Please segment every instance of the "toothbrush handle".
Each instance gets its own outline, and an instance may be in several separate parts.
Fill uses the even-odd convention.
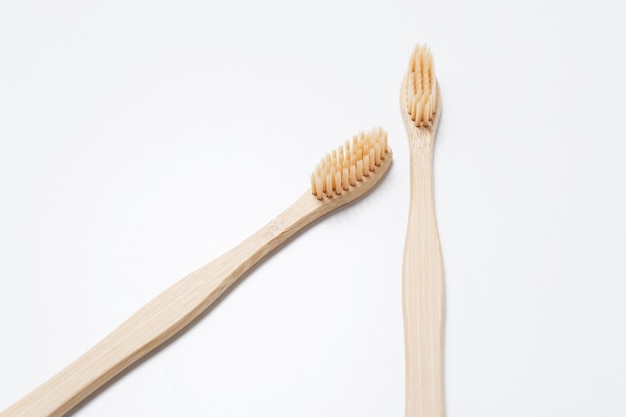
[[[433,154],[431,146],[420,146],[413,140],[411,146],[411,183],[409,217],[404,251],[403,274],[403,303],[406,363],[406,417],[444,417],[443,352],[444,286],[443,265],[434,207],[432,171]]]
[[[233,283],[262,258],[308,224],[332,209],[328,204],[323,204],[307,193],[282,214],[232,250],[187,276],[156,297],[88,351],[39,387],[0,414],[1,417],[29,416],[61,416],[132,364],[172,337],[199,316],[227,290]]]

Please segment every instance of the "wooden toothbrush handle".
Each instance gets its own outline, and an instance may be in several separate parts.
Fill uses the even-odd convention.
[[[190,274],[156,297],[92,348],[68,366],[29,394],[0,414],[1,417],[16,417],[62,416],[108,381],[170,338],[194,320],[224,293],[233,283],[262,258],[305,226],[332,209],[330,205],[322,203],[307,193],[282,214],[239,245],[207,265]]]
[[[409,215],[404,253],[403,272],[403,305],[405,336],[406,370],[406,417],[444,417],[443,358],[443,334],[444,292],[443,265],[434,207],[432,172],[433,153],[431,146],[423,147],[413,145],[411,151],[411,182]]]

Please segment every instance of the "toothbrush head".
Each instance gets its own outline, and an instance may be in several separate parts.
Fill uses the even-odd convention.
[[[351,188],[358,187],[363,183],[370,182],[373,178],[382,176],[390,164],[391,158],[391,150],[388,145],[387,133],[381,128],[376,128],[366,132],[361,132],[343,145],[326,155],[317,166],[311,176],[311,192],[321,201],[324,197],[335,198],[349,192]]]
[[[432,128],[436,126],[440,112],[440,94],[434,68],[433,56],[428,46],[418,44],[415,48],[408,65],[408,69],[404,79],[401,94],[401,104],[406,125],[413,125],[418,128]]]

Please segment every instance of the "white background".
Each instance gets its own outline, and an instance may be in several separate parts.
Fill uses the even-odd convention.
[[[229,249],[277,215],[308,188],[309,174],[322,155],[359,131],[380,125],[387,129],[395,156],[390,174],[369,197],[308,229],[252,272],[190,330],[84,404],[75,416],[404,416],[404,353],[400,277],[408,199],[408,153],[398,102],[400,82],[415,42],[428,42],[432,48],[443,96],[443,112],[435,152],[435,194],[446,274],[447,308],[445,347],[446,399],[448,416],[613,416],[626,414],[623,396],[626,389],[626,259],[626,125],[626,15],[617,1],[421,1],[353,2],[337,1],[221,1],[1,2],[0,7],[0,410],[10,405],[93,345],[146,302],[181,277]]]

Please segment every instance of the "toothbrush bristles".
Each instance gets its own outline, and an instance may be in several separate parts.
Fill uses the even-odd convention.
[[[367,177],[377,169],[389,154],[387,132],[380,127],[356,135],[334,151],[326,155],[317,166],[311,177],[311,192],[320,200],[327,197],[338,196]]]
[[[436,113],[438,109],[437,80],[435,74],[432,54],[427,45],[417,45],[410,60],[406,81],[405,102],[404,104],[407,115],[414,124],[418,127],[431,127],[434,121]]]

